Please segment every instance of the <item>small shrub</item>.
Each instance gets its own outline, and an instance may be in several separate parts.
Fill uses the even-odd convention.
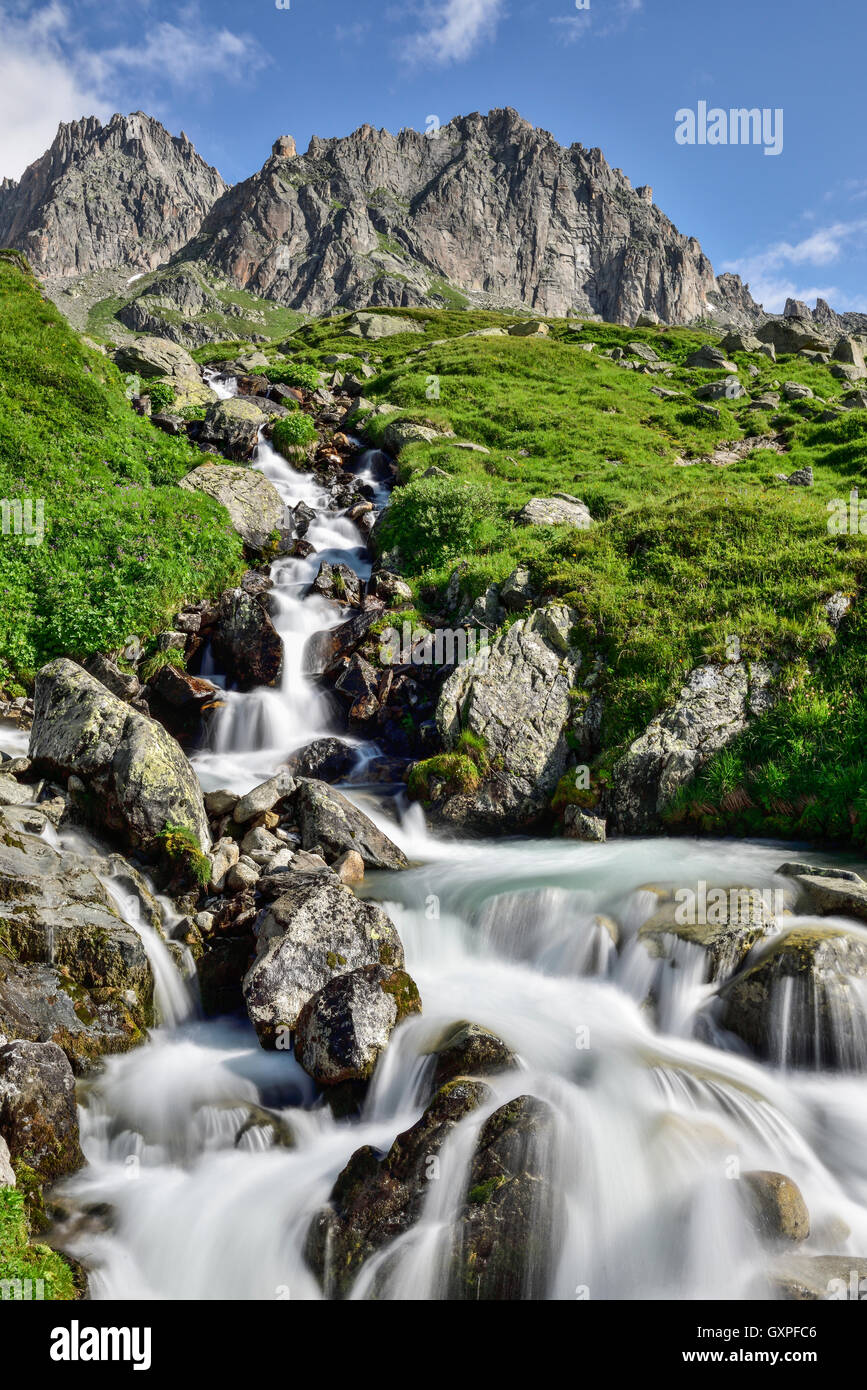
[[[316,368],[309,364],[301,362],[282,364],[267,369],[265,375],[272,384],[284,384],[304,390],[313,391],[319,387],[319,373]]]
[[[451,557],[479,549],[484,528],[493,518],[494,507],[488,488],[475,481],[461,482],[451,477],[445,478],[420,476],[396,491],[383,519],[382,532],[383,550],[397,547],[411,571],[418,573],[424,569],[442,564]]]
[[[170,665],[182,670],[187,669],[183,653],[174,647],[167,650],[156,651],[143,662],[139,674],[140,681],[145,684],[149,683],[165,666]]]
[[[175,399],[175,389],[168,381],[158,380],[149,387],[148,393],[153,413],[160,413],[168,409]]]
[[[317,439],[316,428],[311,418],[298,410],[276,421],[272,431],[272,441],[275,447],[282,452],[308,446]]]

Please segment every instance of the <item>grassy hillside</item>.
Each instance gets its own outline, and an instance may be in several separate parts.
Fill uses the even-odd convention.
[[[866,485],[867,411],[849,410],[829,422],[818,418],[852,388],[806,358],[735,355],[746,398],[713,402],[717,414],[701,411],[694,391],[722,373],[684,367],[686,357],[713,336],[695,329],[632,329],[551,321],[549,339],[461,336],[515,320],[492,314],[417,310],[405,315],[424,324],[426,333],[365,343],[345,333],[346,318],[302,328],[287,347],[313,363],[335,353],[369,351],[381,372],[364,390],[373,403],[391,401],[409,418],[455,429],[457,439],[486,446],[488,454],[461,450],[448,439],[406,447],[384,543],[399,546],[421,610],[439,611],[449,574],[460,560],[468,565],[466,586],[474,595],[526,563],[539,593],[561,596],[578,610],[586,658],[604,657],[605,747],[595,774],[602,782],[618,753],[677,692],[687,671],[707,660],[724,661],[733,635],[745,658],[779,659],[791,698],[709,769],[699,789],[675,809],[678,823],[776,833],[819,833],[867,841],[867,707],[862,691],[866,636],[856,603],[836,638],[823,604],[836,591],[856,599],[863,583],[867,537],[829,534],[827,503]],[[527,499],[560,491],[581,496],[596,521],[591,530],[515,527],[514,516]],[[637,364],[628,344],[643,342],[673,366],[672,376],[635,374],[600,354],[615,347]],[[717,447],[750,436],[781,439],[785,454],[761,447],[727,465],[699,460]],[[794,380],[821,398],[750,410],[750,400]],[[810,465],[815,473],[813,488],[792,487],[776,477]],[[381,439],[390,416],[371,420],[367,437]],[[431,464],[449,474],[446,480],[420,480]],[[654,387],[679,394],[661,400]]]
[[[186,440],[169,438],[132,412],[118,370],[103,356],[87,348],[48,301],[19,259],[0,259],[0,499],[44,502],[44,538],[41,544],[28,544],[25,534],[0,535],[0,688],[17,693],[43,662],[59,654],[79,656],[120,647],[131,634],[145,635],[165,625],[184,599],[212,594],[232,583],[241,566],[241,545],[223,509],[208,498],[172,486],[202,459]]]

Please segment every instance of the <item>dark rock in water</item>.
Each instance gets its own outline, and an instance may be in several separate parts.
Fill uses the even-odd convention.
[[[330,1206],[322,1211],[312,1223],[307,1242],[307,1258],[328,1296],[345,1297],[366,1260],[414,1224],[428,1195],[432,1166],[449,1135],[465,1116],[488,1100],[491,1090],[482,1082],[460,1077],[438,1091],[418,1122],[397,1138],[384,1158],[367,1145],[356,1152],[338,1178],[330,1197]]]
[[[357,575],[345,564],[333,565],[326,561],[322,561],[319,571],[311,586],[310,592],[341,603],[351,605],[360,605],[362,597],[362,584]]]
[[[310,526],[316,519],[316,512],[302,501],[297,504],[292,513],[295,533],[298,538],[303,538]]]
[[[432,1082],[434,1092],[458,1076],[490,1076],[513,1068],[518,1064],[515,1055],[505,1042],[492,1032],[474,1023],[462,1022],[454,1025],[429,1051],[434,1060]]]
[[[401,850],[342,794],[325,783],[317,781],[301,781],[293,803],[305,850],[321,845],[326,853],[336,857],[349,850],[358,851],[367,869],[402,869],[408,867],[408,861]]]
[[[720,990],[722,1025],[747,1043],[759,1057],[793,1066],[854,1071],[867,1070],[867,941],[856,933],[817,922],[798,926],[766,948],[756,962],[738,974]]]
[[[304,648],[303,661],[304,674],[313,677],[335,675],[366,635],[369,630],[385,611],[385,606],[381,601],[368,599],[364,609],[353,615],[349,620],[330,630],[314,633],[308,640]]]
[[[216,659],[231,673],[242,689],[265,685],[272,686],[277,684],[281,675],[283,660],[283,645],[270,617],[260,601],[238,589],[225,592],[221,597],[218,624],[213,637],[213,648]]]
[[[184,709],[199,707],[221,697],[221,691],[209,681],[193,676],[173,665],[168,664],[161,667],[149,683],[151,689],[155,691],[163,701],[175,709]]]
[[[336,738],[323,738],[316,741],[292,754],[287,760],[286,767],[298,778],[311,778],[330,783],[342,780],[354,765],[356,760],[356,752],[353,747]]]
[[[61,658],[42,668],[36,679],[34,717],[29,751],[35,767],[55,777],[78,776],[86,786],[92,816],[101,824],[124,835],[134,845],[152,849],[167,824],[183,825],[196,834],[204,851],[210,846],[209,829],[199,782],[179,746],[159,724],[131,708],[73,662]]]
[[[296,1027],[303,1005],[335,977],[368,965],[382,964],[392,969],[404,968],[403,946],[392,922],[378,905],[361,901],[332,874],[304,874],[288,873],[286,891],[273,902],[257,928],[257,958],[244,978],[243,989],[248,1013],[263,1046],[273,1048]]]
[[[750,1220],[761,1240],[772,1247],[780,1248],[799,1244],[810,1237],[810,1216],[800,1190],[790,1178],[777,1172],[754,1171],[743,1174],[741,1181],[744,1201]]]
[[[553,1113],[548,1105],[531,1096],[521,1096],[496,1110],[483,1126],[471,1166],[467,1196],[454,1239],[450,1289],[451,1298],[471,1301],[544,1299],[549,1293],[551,1275],[556,1268],[564,1214],[556,1197],[550,1171],[550,1154],[553,1136]]]
[[[44,1180],[51,1180],[80,1168],[84,1161],[80,1148],[74,1075],[68,1061],[60,1047],[50,1042],[13,1041],[0,1048],[0,1134],[5,1140],[12,1158],[22,1160]]]
[[[236,396],[217,402],[209,408],[199,436],[199,443],[216,450],[228,458],[239,462],[248,459],[256,446],[260,429],[267,422],[268,416],[258,403],[250,398]]]
[[[376,669],[356,651],[350,659],[345,669],[335,683],[335,689],[342,697],[350,702],[349,719],[350,723],[364,722],[374,717],[379,709],[378,693],[380,676]]]
[[[410,1014],[422,1012],[417,987],[406,972],[381,965],[371,965],[333,979],[306,1004],[296,1024],[295,1057],[319,1085],[331,1086],[348,1081],[367,1081],[372,1075],[380,1054],[386,1048],[393,1029]]]

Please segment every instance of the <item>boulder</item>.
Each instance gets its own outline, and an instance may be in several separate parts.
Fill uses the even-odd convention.
[[[584,811],[580,806],[571,805],[566,807],[563,818],[564,834],[566,838],[587,842],[604,843],[607,838],[607,829],[604,817]]]
[[[153,850],[167,824],[185,827],[196,835],[203,850],[210,848],[208,823],[199,782],[177,742],[155,721],[132,709],[76,664],[62,657],[46,665],[37,675],[30,752],[34,765],[51,776],[65,779],[73,774],[85,784],[93,817],[106,827],[123,835],[130,844]]]
[[[755,962],[735,976],[720,992],[722,1026],[741,1038],[759,1057],[789,1066],[854,1071],[867,1070],[867,937],[817,923],[802,923],[766,947]]]
[[[257,469],[234,467],[227,465],[204,465],[195,469],[181,480],[179,486],[188,490],[203,492],[223,505],[228,512],[233,527],[251,550],[261,552],[271,543],[275,533],[280,532],[283,525],[284,505],[274,485]]]
[[[707,981],[728,977],[741,966],[755,944],[779,928],[772,891],[739,886],[711,887],[706,888],[706,906],[704,911],[691,914],[697,921],[683,921],[683,914],[673,899],[663,903],[639,929],[638,939],[652,957],[669,965],[677,963],[677,943],[688,943],[702,949],[706,958],[705,977]]]
[[[383,1159],[368,1145],[356,1151],[338,1177],[330,1195],[329,1206],[319,1213],[311,1225],[306,1244],[307,1258],[328,1297],[346,1297],[365,1261],[412,1227],[419,1216],[430,1190],[429,1182],[443,1144],[463,1118],[488,1100],[491,1090],[482,1082],[461,1076],[440,1089],[415,1125],[397,1137]]]
[[[283,643],[261,601],[239,588],[225,592],[221,597],[217,625],[212,638],[213,651],[218,662],[225,667],[241,689],[278,685],[283,665]]]
[[[296,782],[288,770],[281,770],[277,775],[254,788],[243,796],[236,804],[233,813],[233,819],[237,825],[245,825],[272,810],[281,800],[291,797],[296,789]]]
[[[377,964],[364,967],[334,978],[304,1005],[296,1025],[295,1056],[305,1070],[320,1086],[331,1086],[348,1081],[357,1082],[369,1080],[394,1028],[408,1015],[422,1012],[417,987],[405,971]]]
[[[372,340],[403,334],[419,334],[425,331],[423,325],[412,319],[369,312],[360,312],[352,314],[344,331],[347,335]]]
[[[201,374],[198,366],[185,348],[167,339],[149,336],[143,336],[118,348],[114,355],[115,361],[121,371],[147,378],[164,376],[199,381]]]
[[[549,1295],[551,1278],[557,1267],[565,1213],[554,1187],[550,1155],[553,1139],[554,1117],[550,1106],[534,1097],[522,1095],[497,1109],[483,1125],[470,1168],[466,1198],[453,1236],[450,1298],[469,1301],[520,1301],[545,1299]]]
[[[0,1047],[0,1132],[5,1140],[11,1159],[25,1163],[44,1181],[49,1181],[80,1168],[84,1161],[80,1148],[74,1074],[64,1053],[55,1043],[16,1040]]]
[[[504,608],[510,611],[518,611],[533,602],[535,594],[529,569],[523,566],[519,566],[511,573],[499,588],[499,598]]]
[[[802,318],[771,319],[758,329],[756,335],[761,342],[772,345],[777,353],[792,354],[808,349],[823,352],[829,351],[830,345],[828,341],[812,322],[803,319]]]
[[[302,846],[306,851],[320,845],[327,855],[339,856],[350,850],[357,851],[367,869],[384,869],[397,870],[409,867],[406,857],[370,819],[338,791],[321,781],[306,780],[299,783],[293,806],[302,838]]]
[[[762,343],[755,335],[745,332],[735,331],[728,334],[719,345],[721,352],[759,353],[762,349]]]
[[[471,1022],[459,1022],[449,1027],[429,1049],[428,1054],[431,1059],[432,1087],[434,1093],[457,1077],[486,1077],[514,1069],[517,1065],[516,1055],[504,1041],[490,1030]]]
[[[608,810],[621,833],[642,834],[659,825],[659,817],[677,790],[695,776],[711,757],[746,729],[749,720],[771,708],[775,698],[772,691],[773,668],[763,663],[738,663],[722,667],[710,665],[692,670],[674,705],[656,717],[615,765]]]
[[[541,321],[533,321],[531,320],[510,326],[507,330],[508,335],[518,337],[546,337],[550,335],[550,329],[548,325]]]
[[[191,675],[170,663],[161,667],[149,682],[149,690],[155,692],[165,704],[174,709],[181,710],[200,709],[211,702],[221,700],[221,691],[209,681]]]
[[[295,1028],[304,1005],[335,977],[369,965],[381,964],[397,970],[404,968],[403,948],[395,927],[383,910],[373,903],[360,901],[332,874],[306,874],[288,873],[286,891],[274,901],[258,926],[256,959],[242,981],[247,1011],[263,1046],[274,1048]]]
[[[855,874],[842,873],[836,877],[833,870],[822,873],[808,872],[797,875],[796,881],[807,896],[811,910],[823,915],[851,917],[867,922],[867,884]]]
[[[409,445],[416,443],[431,443],[440,437],[440,432],[432,427],[402,419],[398,419],[388,423],[384,431],[383,442],[384,447],[390,454],[397,456]]]
[[[522,823],[546,808],[570,757],[567,733],[571,712],[571,694],[582,657],[570,644],[576,613],[563,605],[551,604],[514,624],[488,648],[486,665],[479,671],[472,662],[459,666],[443,685],[436,712],[437,725],[447,751],[455,747],[465,729],[485,741],[490,762],[498,765],[500,790],[490,803],[467,808],[455,806],[452,813],[472,820],[474,815],[487,824]]]
[[[141,683],[135,673],[122,670],[115,661],[101,654],[94,654],[86,664],[86,669],[114,695],[127,702],[133,701],[140,696],[142,689]]]
[[[258,441],[259,431],[269,418],[264,410],[251,398],[236,396],[218,402],[209,408],[199,436],[199,443],[213,449],[236,461],[242,461],[249,458]]]
[[[563,493],[557,493],[549,498],[534,498],[527,502],[518,515],[517,520],[518,525],[535,525],[544,526],[571,525],[581,529],[588,529],[593,521],[587,506],[579,498]]]
[[[331,783],[341,781],[355,764],[358,753],[354,747],[337,738],[328,737],[317,740],[292,754],[287,760],[286,767],[296,778],[308,778]]]
[[[741,1179],[741,1192],[750,1221],[763,1243],[774,1248],[786,1248],[803,1243],[810,1236],[810,1216],[800,1190],[791,1179],[780,1173],[769,1171],[745,1172]]]
[[[333,565],[327,561],[322,561],[318,572],[312,584],[309,592],[343,604],[359,606],[362,598],[362,584],[355,572],[346,565],[341,563]]]
[[[333,676],[340,671],[344,663],[367,634],[369,630],[385,611],[385,606],[381,601],[369,599],[364,609],[354,613],[350,619],[334,628],[315,633],[308,639],[303,651],[303,668],[305,674],[312,677]]]
[[[713,345],[705,345],[686,358],[685,366],[692,368],[709,369],[736,375],[738,370],[736,364],[726,359],[725,354],[720,348]]]
[[[694,393],[699,400],[738,399],[744,397],[746,393],[745,389],[736,376],[730,376],[725,379],[698,387]]]

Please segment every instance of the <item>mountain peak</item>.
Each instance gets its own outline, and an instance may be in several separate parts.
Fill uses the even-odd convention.
[[[147,271],[168,259],[196,233],[204,216],[226,187],[218,172],[203,161],[185,135],[173,137],[158,120],[139,111],[128,114],[115,113],[105,125],[94,115],[60,125],[50,148],[25,171],[17,185],[6,182],[0,188],[0,244],[13,245],[27,254],[36,273],[61,278],[120,265]]]

